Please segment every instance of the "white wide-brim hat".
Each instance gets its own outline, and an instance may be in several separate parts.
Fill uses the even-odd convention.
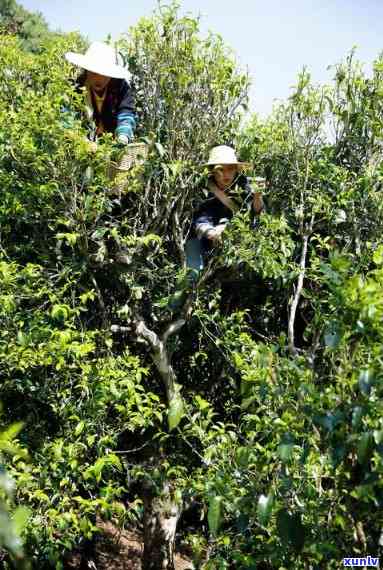
[[[238,160],[234,149],[228,146],[224,145],[213,147],[210,151],[208,162],[203,165],[205,166],[228,165],[237,165],[241,169],[250,168],[252,164],[245,162],[241,162]]]
[[[88,49],[85,54],[81,54],[73,52],[67,52],[64,57],[71,63],[86,70],[109,77],[119,79],[128,79],[128,72],[121,64],[121,57],[113,47],[102,42],[93,42]]]

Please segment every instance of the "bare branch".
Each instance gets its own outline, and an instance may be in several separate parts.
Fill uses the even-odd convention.
[[[310,222],[303,236],[300,263],[300,270],[296,287],[291,306],[288,325],[288,343],[290,352],[293,356],[297,354],[297,350],[295,346],[294,331],[296,313],[303,287],[304,279],[306,271],[306,265],[308,244],[314,223],[314,214],[312,214]]]
[[[136,332],[137,336],[145,339],[151,347],[151,357],[163,381],[167,396],[168,402],[172,400],[176,393],[176,376],[170,362],[169,356],[166,347],[165,343],[153,330],[149,329],[142,318],[143,317],[138,317],[136,321]]]

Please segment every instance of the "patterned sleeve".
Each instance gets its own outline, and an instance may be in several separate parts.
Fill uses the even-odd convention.
[[[117,118],[116,137],[121,139],[132,140],[134,135],[134,131],[136,124],[136,118],[134,106],[134,98],[132,90],[126,81],[122,82],[120,97],[121,95],[121,101],[117,110]]]

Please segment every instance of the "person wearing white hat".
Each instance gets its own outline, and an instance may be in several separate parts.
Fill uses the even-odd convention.
[[[178,310],[186,298],[186,289],[196,282],[204,266],[204,258],[207,252],[221,240],[222,233],[235,213],[243,209],[250,209],[252,213],[252,222],[254,228],[256,218],[264,209],[262,193],[258,191],[254,192],[244,172],[251,164],[239,161],[233,148],[225,145],[220,145],[211,149],[208,162],[203,165],[209,167],[209,173],[206,186],[202,189],[207,196],[193,216],[191,239],[187,240],[185,247],[186,261],[188,271],[186,280],[170,300],[169,305],[170,310]],[[263,186],[264,179],[257,178],[257,186]]]
[[[69,62],[83,70],[77,81],[76,89],[85,93],[86,102],[85,109],[90,129],[89,139],[96,141],[99,136],[106,132],[114,134],[117,140],[122,143],[128,143],[132,140],[136,121],[133,93],[127,81],[129,72],[121,65],[121,57],[112,46],[101,42],[93,42],[84,55],[73,52],[66,52],[65,57]]]
[[[252,165],[238,160],[234,149],[224,144],[211,149],[208,161],[205,165],[209,167],[209,175],[207,183],[208,196],[195,214],[193,224],[196,238],[199,242],[198,247],[201,251],[199,269],[203,267],[202,252],[218,242],[227,224],[236,212],[244,208],[251,208],[252,214],[258,216],[264,208],[261,191],[254,192],[249,183],[244,171]],[[195,259],[191,257],[192,267],[196,268]],[[196,240],[191,240],[196,248]]]

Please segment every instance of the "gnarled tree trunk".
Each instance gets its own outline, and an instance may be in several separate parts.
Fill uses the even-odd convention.
[[[165,480],[160,494],[154,492],[154,487],[145,483],[143,491],[144,513],[144,545],[143,570],[175,570],[174,557],[175,539],[177,524],[182,509],[181,502],[176,501],[168,483]],[[160,336],[148,328],[142,318],[136,318],[136,332],[138,336],[146,340],[151,348],[151,357],[163,381],[170,407],[175,398],[180,398],[176,381],[176,376],[171,363],[171,356],[168,351],[167,344],[169,337],[177,333],[186,321],[182,318],[170,323],[164,333]]]
[[[144,543],[143,570],[175,570],[174,561],[175,538],[177,523],[181,513],[181,505],[177,503],[171,495],[168,485],[166,483],[160,496],[155,496],[152,489],[146,489],[143,499],[144,501]]]

